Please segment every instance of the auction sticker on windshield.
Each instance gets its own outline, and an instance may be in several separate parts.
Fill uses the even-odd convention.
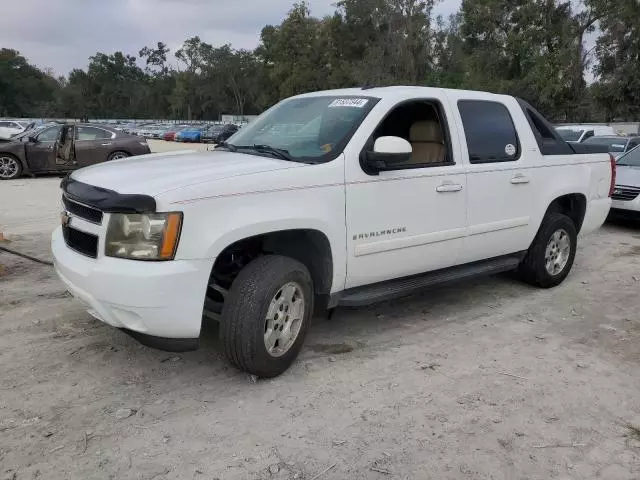
[[[342,107],[349,107],[362,108],[366,106],[369,100],[360,98],[343,98],[339,99],[335,99],[329,106],[329,108]]]

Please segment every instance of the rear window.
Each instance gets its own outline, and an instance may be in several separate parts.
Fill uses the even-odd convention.
[[[469,154],[470,163],[481,163],[506,162],[518,160],[520,156],[520,144],[512,118],[506,106],[497,102],[469,100],[460,100],[458,105],[464,128]]]

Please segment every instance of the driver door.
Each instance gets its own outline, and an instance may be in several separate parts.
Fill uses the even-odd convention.
[[[31,172],[40,171],[55,171],[60,169],[60,166],[56,164],[55,158],[56,144],[62,127],[54,126],[44,130],[35,136],[34,141],[28,141],[25,147],[27,163]]]
[[[392,106],[364,146],[365,150],[373,147],[374,140],[383,136],[401,137],[411,143],[413,151],[411,161],[385,171],[367,173],[358,157],[359,151],[346,153],[346,204],[348,260],[348,274],[346,289],[454,266],[459,263],[463,240],[467,232],[467,179],[457,129],[450,128],[447,119],[451,117],[446,96],[442,95],[406,101]]]

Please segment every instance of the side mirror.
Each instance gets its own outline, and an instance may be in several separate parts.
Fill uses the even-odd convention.
[[[406,162],[411,159],[412,151],[412,145],[406,140],[400,137],[388,136],[378,138],[375,142],[373,151],[366,151],[366,159],[368,166],[376,170],[388,170],[394,165]]]

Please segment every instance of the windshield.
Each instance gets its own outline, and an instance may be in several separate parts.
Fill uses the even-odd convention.
[[[40,125],[29,130],[26,130],[18,134],[11,137],[11,141],[14,141],[19,140],[27,136],[34,136],[47,126],[43,125]]]
[[[603,146],[607,148],[609,152],[614,153],[620,153],[625,151],[627,143],[627,139],[623,137],[617,138],[592,137],[582,142],[585,144],[598,145]]]
[[[291,160],[306,162],[321,162],[333,160],[342,152],[356,130],[379,99],[368,97],[350,97],[318,96],[298,98],[283,101],[237,132],[227,143],[232,147],[248,147],[260,145],[285,150]]]
[[[576,130],[564,128],[557,128],[556,130],[563,139],[568,142],[578,142],[581,137],[584,131],[585,130]]]
[[[623,166],[640,167],[640,147],[636,147],[625,155],[620,157],[617,162],[618,166]]]

